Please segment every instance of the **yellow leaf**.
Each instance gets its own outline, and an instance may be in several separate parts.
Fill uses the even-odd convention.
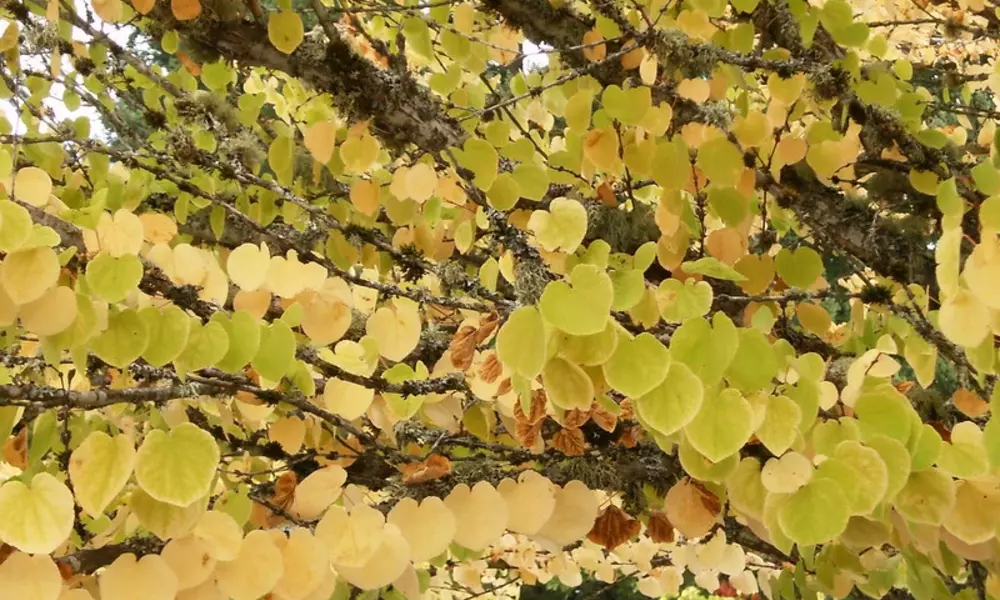
[[[0,540],[24,552],[35,554],[49,554],[60,546],[71,534],[74,520],[73,497],[66,485],[49,473],[41,472],[34,476],[29,485],[17,480],[7,481],[0,489],[0,514],[18,515],[17,519],[0,519]]]
[[[26,167],[18,170],[13,182],[13,190],[16,199],[32,206],[42,207],[49,203],[52,190],[52,180],[44,170],[36,167]]]
[[[353,205],[361,212],[367,215],[372,215],[376,213],[380,204],[380,193],[381,189],[379,184],[372,180],[359,180],[351,186],[350,193],[350,199]]]
[[[594,29],[588,31],[583,37],[582,44],[586,46],[582,50],[584,57],[593,63],[604,59],[606,55],[606,46],[603,42],[604,38],[599,29],[595,27]]]
[[[121,19],[123,13],[121,0],[93,0],[94,11],[106,22],[112,23],[117,22]]]
[[[256,600],[271,591],[283,575],[284,565],[281,551],[267,531],[253,530],[243,540],[238,554],[232,561],[222,562],[217,566],[216,575],[219,587],[234,600]]]
[[[36,247],[9,253],[0,266],[0,282],[10,298],[16,305],[23,305],[41,298],[47,291],[55,285],[59,277],[60,267],[58,257],[52,249],[47,247]]]
[[[0,564],[0,597],[21,600],[54,600],[59,596],[62,586],[62,580],[59,569],[50,556],[44,555],[31,556],[21,552],[14,552]]]
[[[584,139],[584,155],[599,169],[603,171],[614,172],[620,163],[619,156],[619,142],[617,134],[611,127],[591,130]]]
[[[283,10],[277,13],[271,13],[268,22],[268,37],[273,46],[285,54],[292,54],[304,39],[304,28],[300,17],[294,10]]]
[[[52,336],[62,332],[70,327],[76,319],[78,310],[76,294],[72,289],[65,286],[58,286],[49,289],[39,298],[20,307],[20,315],[23,327],[30,332],[43,337]]]
[[[332,121],[324,120],[316,123],[311,126],[304,132],[303,143],[317,161],[323,164],[327,163],[331,160],[335,146],[337,127]]]
[[[418,306],[415,302],[402,298],[398,298],[393,301],[391,306],[384,306],[375,311],[368,319],[366,325],[366,333],[378,343],[379,353],[384,357],[394,361],[399,361],[406,357],[416,346],[419,341],[422,324]]]

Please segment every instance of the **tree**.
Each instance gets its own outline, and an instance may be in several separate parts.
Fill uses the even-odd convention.
[[[0,504],[0,598],[317,599],[518,596],[520,590],[585,598],[671,595],[690,584],[719,595],[1000,598],[1000,426],[992,419],[1000,303],[1000,143],[995,132],[999,20],[990,0],[852,3],[847,0],[434,0],[430,2],[142,0],[77,3],[7,0],[3,5],[1,88],[18,121],[2,127],[0,157],[0,439],[4,439]],[[51,103],[93,106],[111,132],[97,140],[87,119],[59,122]],[[116,43],[113,29],[136,32],[129,44]]]

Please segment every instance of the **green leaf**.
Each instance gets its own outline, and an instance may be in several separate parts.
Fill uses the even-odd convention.
[[[561,280],[550,282],[546,287],[540,299],[539,308],[544,319],[560,330],[573,335],[588,335],[601,332],[605,328],[614,297],[614,289],[610,277],[600,269],[592,265],[581,264],[574,267],[570,275],[570,283]]]
[[[662,316],[666,321],[674,323],[683,323],[704,316],[711,308],[713,297],[713,291],[711,285],[704,281],[695,281],[692,277],[683,282],[673,278],[662,281],[657,291],[657,301]]]
[[[121,302],[131,292],[136,290],[143,274],[143,265],[137,256],[128,253],[117,258],[103,252],[87,263],[86,276],[87,285],[101,298],[111,303]]]
[[[245,311],[240,310],[233,313],[231,319],[221,312],[216,312],[211,319],[223,326],[229,338],[228,350],[221,360],[216,362],[216,367],[226,372],[235,373],[243,369],[246,365],[256,354],[259,348],[261,337],[261,327],[257,320],[251,315]]]
[[[686,364],[702,380],[706,387],[711,387],[718,383],[736,355],[739,343],[739,331],[726,315],[720,312],[713,315],[713,324],[701,319],[688,320],[671,335],[670,348],[673,359]]]
[[[290,328],[282,322],[278,321],[265,328],[262,328],[259,347],[251,363],[254,369],[263,377],[272,382],[277,382],[287,373],[293,362],[295,353],[296,343],[294,335]]]
[[[613,354],[603,365],[603,372],[608,385],[631,398],[637,398],[651,391],[663,381],[667,375],[670,363],[670,352],[653,335],[644,332],[632,339],[623,331]]]
[[[178,372],[183,373],[192,372],[212,366],[226,355],[229,347],[229,339],[225,327],[218,322],[212,321],[202,326],[192,321],[187,345],[181,354],[175,358],[174,362]]]
[[[91,349],[101,360],[120,369],[124,369],[144,352],[149,341],[149,331],[146,323],[135,310],[128,309],[108,316],[108,328],[94,338],[91,344]]]
[[[841,488],[831,479],[814,477],[811,481],[793,494],[785,501],[778,514],[778,521],[783,532],[800,546],[820,544],[828,542],[836,538],[846,529],[849,518],[848,503]]]
[[[568,410],[589,410],[594,397],[594,388],[592,380],[582,368],[560,357],[555,357],[547,362],[542,372],[542,380],[548,397],[556,407]]]
[[[149,333],[149,342],[142,354],[143,358],[151,365],[155,367],[161,367],[169,363],[179,356],[187,344],[189,338],[191,326],[191,319],[185,312],[173,304],[163,308],[149,307],[145,308],[138,313],[140,317],[146,325]]]
[[[822,260],[818,253],[811,248],[802,246],[793,251],[783,247],[778,253],[775,259],[775,264],[777,272],[788,285],[801,288],[809,288],[823,272]]]
[[[687,438],[696,450],[710,460],[717,462],[737,452],[746,442],[753,432],[753,409],[750,404],[739,391],[729,388],[715,396],[706,398],[696,416],[685,428]]]
[[[955,502],[956,491],[953,479],[937,468],[931,468],[911,473],[905,485],[893,500],[894,507],[905,518],[916,523],[922,523],[932,525],[940,525]]]
[[[499,330],[496,341],[497,358],[513,372],[527,379],[532,379],[541,373],[548,357],[547,338],[545,330],[545,324],[539,311],[534,306],[525,306],[516,309]]]
[[[776,456],[780,456],[791,447],[799,431],[798,427],[801,420],[801,410],[798,404],[787,396],[782,395],[769,397],[766,404],[766,410],[764,419],[755,432],[758,438],[770,452]]]
[[[694,418],[700,409],[704,399],[704,389],[701,381],[685,364],[678,362],[670,362],[664,380],[651,391],[635,399],[635,406],[644,423],[661,435],[669,436],[687,426]]]
[[[220,451],[212,435],[193,424],[185,422],[178,425],[168,433],[162,430],[152,430],[145,438],[136,455],[135,475],[139,486],[155,500],[180,507],[186,507],[208,495],[220,458]]]
[[[765,335],[756,329],[741,329],[739,337],[739,344],[726,372],[725,376],[731,385],[745,392],[756,391],[768,387],[779,370],[780,364],[772,346]]]

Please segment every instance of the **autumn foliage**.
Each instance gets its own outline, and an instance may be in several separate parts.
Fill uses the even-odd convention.
[[[0,597],[28,600],[345,600],[516,597],[522,584],[632,581],[649,598],[673,595],[690,582],[725,596],[781,598],[830,597],[1000,598],[1000,421],[993,420],[1000,325],[999,17],[993,0],[405,0],[142,0],[0,1],[0,95],[10,107],[0,127]]]

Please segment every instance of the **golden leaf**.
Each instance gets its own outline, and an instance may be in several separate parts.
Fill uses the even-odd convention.
[[[191,20],[199,16],[201,13],[202,8],[199,0],[171,0],[171,10],[175,18],[180,21]]]
[[[583,455],[585,448],[585,442],[582,430],[576,428],[572,429],[563,428],[552,437],[551,445],[565,454],[569,456],[578,456]]]
[[[676,484],[668,491],[665,501],[665,510],[668,520],[688,539],[700,537],[708,533],[716,522],[716,517],[721,510],[721,501],[703,487],[689,478],[685,478]]]
[[[401,464],[396,467],[403,475],[403,483],[407,485],[413,485],[441,478],[451,473],[452,468],[450,460],[447,457],[434,453],[424,460],[419,462]]]
[[[604,39],[598,28],[594,28],[586,33],[583,38],[582,43],[588,46],[582,49],[583,54],[590,62],[596,62],[605,58],[606,54],[606,45],[601,43]]]
[[[27,464],[27,428],[23,427],[16,436],[10,438],[4,443],[3,450],[3,457],[6,462],[20,469],[24,469]]]
[[[646,533],[654,543],[672,543],[675,539],[674,527],[670,522],[665,513],[657,511],[650,514],[646,527]]]
[[[132,5],[140,15],[145,15],[151,11],[155,4],[155,0],[133,0]]]
[[[612,503],[605,508],[595,521],[593,526],[587,537],[590,541],[601,546],[610,551],[638,535],[641,529],[640,522],[626,513]]]
[[[974,419],[986,415],[990,410],[989,404],[977,394],[964,388],[960,388],[952,396],[951,401],[959,411],[970,418]]]

